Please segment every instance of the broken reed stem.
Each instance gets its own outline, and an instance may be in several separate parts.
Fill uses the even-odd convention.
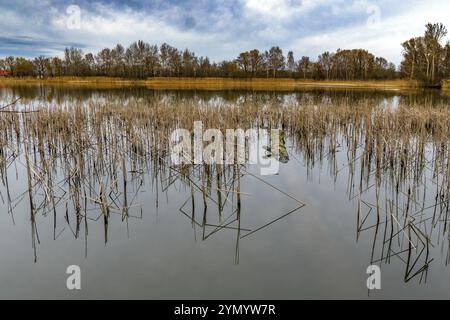
[[[24,151],[26,163],[32,227],[35,228],[36,208],[46,208],[48,202],[55,209],[60,201],[66,210],[68,224],[71,207],[76,213],[76,237],[82,216],[87,224],[88,203],[101,213],[105,227],[105,243],[108,238],[108,226],[110,214],[117,211],[127,220],[135,197],[128,199],[128,192],[144,184],[144,175],[150,172],[156,187],[156,196],[159,202],[159,187],[168,189],[175,179],[181,181],[191,188],[192,222],[195,227],[195,192],[201,192],[204,209],[202,226],[207,225],[207,201],[213,201],[211,189],[217,188],[217,204],[220,216],[230,193],[234,197],[240,214],[242,195],[240,180],[241,174],[250,175],[303,206],[302,202],[278,187],[249,172],[246,166],[201,166],[187,165],[174,168],[169,165],[170,149],[169,139],[174,129],[184,128],[192,132],[194,122],[202,120],[205,128],[232,129],[260,129],[283,128],[292,149],[309,172],[327,160],[334,182],[342,169],[338,170],[337,153],[347,150],[346,165],[351,176],[349,184],[359,180],[359,195],[353,195],[352,199],[358,198],[358,224],[363,223],[362,194],[371,191],[375,187],[377,207],[374,211],[379,224],[383,208],[390,213],[391,233],[395,232],[392,220],[402,221],[401,214],[405,217],[404,224],[408,224],[416,199],[417,187],[424,184],[427,165],[432,172],[436,188],[433,223],[448,219],[442,211],[448,209],[450,181],[450,149],[448,145],[450,114],[448,106],[411,108],[401,104],[396,110],[382,109],[362,104],[339,104],[303,102],[299,104],[279,104],[276,100],[263,105],[256,103],[207,105],[193,101],[160,99],[156,95],[153,100],[124,103],[111,101],[44,108],[22,114],[6,110],[0,114],[0,150],[11,150],[12,157],[0,157],[2,176],[18,156]],[[383,206],[379,197],[390,187],[396,198]],[[43,205],[34,206],[34,191],[37,187],[44,191]],[[399,198],[408,191],[406,215],[400,208],[404,203]],[[62,184],[53,183],[54,177],[62,177]],[[57,190],[67,191],[57,200]],[[120,191],[120,167],[122,172],[123,187]],[[127,178],[127,165],[131,174]],[[426,155],[432,149],[432,155]],[[232,182],[226,181],[231,176]]]

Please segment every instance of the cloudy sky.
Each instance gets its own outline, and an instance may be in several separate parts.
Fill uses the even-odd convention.
[[[293,50],[297,58],[303,55],[314,57],[326,50],[333,51],[339,48],[365,48],[396,63],[401,59],[401,42],[413,36],[422,34],[426,22],[442,22],[450,28],[450,1],[446,0],[245,0],[136,0],[129,1],[79,0],[0,0],[0,57],[8,55],[20,55],[30,57],[41,55],[59,55],[66,46],[77,46],[86,51],[96,51],[104,47],[111,47],[118,43],[126,45],[140,39],[156,44],[166,42],[181,49],[190,48],[199,56],[206,55],[217,61],[236,57],[240,51],[256,48],[265,49],[278,44],[286,51]]]

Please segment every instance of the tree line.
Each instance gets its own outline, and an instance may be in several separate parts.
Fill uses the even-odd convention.
[[[412,80],[418,80],[431,85],[435,85],[440,83],[442,79],[446,79],[450,78],[450,43],[448,40],[444,46],[442,43],[448,32],[447,28],[441,23],[434,24],[428,23],[425,32],[423,36],[413,38],[403,43],[403,61],[401,65],[401,70],[404,76]]]
[[[235,59],[218,63],[212,61],[207,57],[198,57],[188,49],[182,51],[167,44],[159,46],[151,45],[143,41],[138,41],[125,48],[119,44],[112,49],[106,48],[95,54],[90,53],[84,54],[82,50],[77,48],[66,48],[64,52],[64,58],[40,56],[34,59],[27,59],[20,57],[8,57],[0,61],[0,69],[7,70],[12,76],[21,77],[32,76],[40,78],[67,76],[97,76],[120,77],[143,79],[151,77],[215,77],[248,78],[262,77],[271,78],[293,78],[339,80],[389,79],[397,77],[395,65],[380,57],[376,57],[367,51],[362,49],[350,50],[339,50],[335,53],[326,52],[318,57],[317,62],[306,56],[296,60],[291,50],[286,57],[280,47],[274,47],[266,51],[260,51],[256,49],[242,53]]]
[[[33,76],[40,78],[68,76],[78,76],[82,77],[95,76],[120,77],[139,79],[145,79],[151,77],[187,77],[272,78],[287,78],[326,80],[375,80],[392,79],[404,77],[432,84],[439,83],[441,79],[450,77],[450,42],[442,46],[442,42],[447,33],[445,26],[440,24],[427,24],[424,36],[411,39],[403,43],[404,58],[398,71],[394,64],[363,49],[343,50],[339,49],[335,52],[324,52],[314,60],[307,56],[303,56],[297,59],[291,50],[285,55],[280,47],[273,47],[265,51],[256,49],[240,53],[235,59],[218,62],[213,62],[207,57],[199,57],[189,49],[181,50],[165,43],[160,46],[147,43],[141,40],[133,43],[127,48],[119,44],[112,49],[106,48],[95,54],[85,53],[79,48],[65,48],[64,57],[48,57],[42,56],[32,59],[11,56],[0,60],[0,70],[7,71],[9,75],[19,77]]]

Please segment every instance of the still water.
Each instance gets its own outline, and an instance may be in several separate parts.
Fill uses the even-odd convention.
[[[224,186],[213,188],[207,198],[173,173],[166,175],[154,168],[155,163],[137,169],[127,162],[124,176],[115,182],[120,192],[108,195],[113,208],[106,224],[92,195],[74,195],[69,186],[61,182],[55,182],[54,196],[57,200],[51,208],[35,204],[36,218],[30,220],[30,200],[27,194],[27,173],[25,159],[20,157],[10,162],[2,174],[0,189],[0,298],[78,299],[82,298],[169,299],[331,299],[450,298],[450,269],[447,265],[449,241],[444,218],[426,219],[436,214],[434,193],[422,193],[412,201],[413,212],[420,212],[420,223],[408,235],[401,212],[397,219],[390,219],[382,212],[380,220],[373,205],[377,196],[369,181],[363,190],[353,190],[348,171],[347,151],[343,145],[331,163],[327,157],[311,164],[294,146],[295,142],[288,138],[285,145],[290,159],[282,163],[278,175],[260,177],[257,168],[246,167],[236,182],[236,172],[223,172]],[[16,108],[27,109],[113,101],[125,104],[132,99],[144,104],[159,99],[210,104],[240,104],[250,101],[260,104],[310,100],[374,105],[384,108],[395,108],[401,103],[412,105],[449,105],[450,98],[437,92],[388,92],[332,90],[310,90],[292,93],[234,91],[156,91],[144,88],[112,89],[97,89],[33,86],[33,87],[0,87],[0,107],[20,98]],[[66,287],[66,268],[77,264],[81,269],[81,290],[69,291]],[[365,272],[370,265],[380,265],[382,290],[369,292],[366,282],[369,275]],[[73,197],[80,197],[86,212],[85,219],[76,219]],[[35,190],[34,198],[45,197],[46,189]],[[404,201],[405,192],[397,192],[397,200]],[[427,179],[434,180],[432,171],[425,173]],[[393,204],[382,202],[382,211]],[[57,171],[53,179],[57,181],[62,178]],[[240,191],[228,186],[238,184]],[[421,241],[422,236],[430,241]]]

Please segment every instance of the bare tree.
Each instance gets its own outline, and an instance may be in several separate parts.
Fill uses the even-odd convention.
[[[442,39],[446,36],[448,32],[446,27],[441,23],[432,24],[430,23],[426,25],[425,38],[425,43],[431,56],[431,80],[433,84],[436,79],[436,63],[440,58],[441,53],[442,55],[442,48],[441,43]]]
[[[43,78],[47,76],[46,72],[47,70],[46,65],[47,67],[48,60],[49,59],[44,56],[39,56],[33,60],[33,66],[35,75],[39,78]]]
[[[420,38],[412,38],[402,44],[403,48],[404,64],[405,67],[409,69],[409,77],[412,81],[415,77],[416,66],[420,48]]]
[[[249,72],[250,68],[250,53],[248,52],[242,52],[236,60],[236,62],[239,67],[244,73],[245,75]]]
[[[278,47],[272,47],[269,52],[269,55],[268,60],[269,66],[273,73],[273,77],[276,78],[277,73],[279,70],[283,70],[285,66],[285,59],[283,55],[283,50]]]
[[[318,61],[324,71],[325,71],[326,79],[329,80],[330,78],[333,66],[333,55],[329,52],[328,51],[319,56]]]
[[[305,56],[304,55],[298,63],[298,68],[299,72],[303,75],[303,79],[306,79],[311,67],[311,61],[309,57]]]
[[[287,57],[287,68],[291,75],[295,72],[295,68],[296,62],[295,63],[294,53],[291,51],[289,51]]]

